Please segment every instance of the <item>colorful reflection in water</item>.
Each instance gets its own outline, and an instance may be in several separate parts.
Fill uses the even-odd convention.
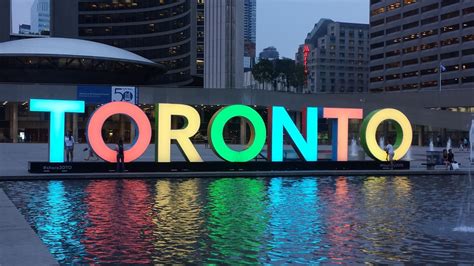
[[[410,262],[415,263],[472,263],[474,259],[474,238],[472,233],[452,232],[458,219],[462,196],[465,192],[465,177],[341,177],[320,178],[248,178],[145,180],[1,182],[0,186],[4,189],[60,263],[65,264],[154,264],[167,263],[254,264],[315,264],[320,263],[341,264],[371,262],[378,263]]]

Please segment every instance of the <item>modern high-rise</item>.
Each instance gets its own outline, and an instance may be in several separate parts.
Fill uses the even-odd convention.
[[[244,53],[244,42],[243,38],[244,34],[243,30],[244,26],[243,16],[244,10],[244,4],[242,0],[206,0],[205,5],[205,43],[204,88],[242,88],[244,79],[244,69],[243,65]]]
[[[373,92],[419,90],[428,90],[470,88],[474,87],[474,1],[468,0],[370,0],[370,83],[369,90]]]
[[[33,34],[45,35],[49,35],[50,27],[50,0],[35,0],[31,7],[31,28],[30,32]]]
[[[84,0],[79,0],[78,29],[79,38],[103,43],[125,49],[166,66],[168,70],[160,82],[161,84],[187,85],[193,81],[192,76],[196,74],[196,40],[193,36],[194,24],[194,0],[151,0],[147,1],[99,0],[94,1]]]
[[[307,76],[307,91],[313,93],[344,93],[363,92],[367,91],[368,85],[369,37],[369,25],[365,24],[338,22],[333,21],[329,19],[321,19],[307,36],[304,45],[300,47],[297,56],[298,62],[302,61],[305,68],[305,72]]]
[[[259,59],[262,60],[260,59],[270,60],[274,60],[279,59],[279,53],[277,49],[275,47],[271,46],[270,47],[264,48],[259,54]]]
[[[250,70],[253,66],[255,62],[256,52],[256,0],[245,0],[244,3],[244,67],[246,71]]]
[[[201,77],[204,75],[204,31],[205,25],[204,27],[205,13],[204,0],[197,0],[196,7],[196,43],[197,41],[196,49],[196,74]]]

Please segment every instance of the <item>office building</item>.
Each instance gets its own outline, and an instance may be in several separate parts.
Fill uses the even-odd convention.
[[[33,34],[45,35],[49,35],[50,27],[50,0],[35,0],[32,5],[31,10],[31,28],[30,32]]]
[[[368,74],[369,42],[368,37],[369,25],[365,24],[337,22],[327,19],[321,19],[308,34],[304,45],[300,47],[297,56],[297,61],[303,63],[307,77],[307,91],[313,93],[344,93],[363,92],[367,91],[368,85]]]
[[[270,47],[264,48],[262,52],[260,52],[259,57],[260,61],[261,59],[272,60],[279,59],[279,53],[275,47],[271,46]]]
[[[205,49],[204,53],[205,55],[204,88],[239,88],[243,86],[244,77],[243,73],[244,43],[243,38],[244,34],[243,31],[244,23],[243,19],[244,5],[243,1],[239,0],[230,0],[226,1],[218,0],[207,0],[205,3]]]
[[[418,90],[429,90],[471,88],[474,84],[474,1],[464,0],[370,0],[370,92]]]
[[[255,63],[256,51],[256,0],[245,0],[244,3],[244,67],[245,71],[249,71]]]
[[[187,85],[193,81],[192,77],[196,72],[196,44],[192,34],[193,30],[192,0],[167,1],[111,1],[107,0],[93,1],[79,0],[79,19],[78,23],[79,33],[79,38],[103,43],[128,50],[167,67],[168,71],[163,77],[160,83],[164,84]]]
[[[27,35],[31,34],[31,26],[26,24],[20,24],[19,27],[18,32],[19,34],[23,34]]]

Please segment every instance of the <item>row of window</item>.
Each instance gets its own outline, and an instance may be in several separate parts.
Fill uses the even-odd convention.
[[[86,0],[84,2],[82,1],[79,2],[79,10],[82,11],[110,10],[127,9],[136,9],[161,6],[176,3],[178,0],[103,0],[90,2]]]
[[[419,14],[424,12],[422,7],[422,9],[416,9],[406,12],[402,14],[398,14],[377,20],[371,21],[370,25],[373,27],[387,23],[387,24],[391,22],[395,21],[412,16],[419,15]],[[461,14],[461,11],[454,11],[443,14],[439,17],[438,16],[434,16],[421,20],[421,25],[425,25],[437,22],[440,20],[438,19],[444,20],[452,18],[457,17]],[[462,9],[462,14],[465,15],[469,14],[474,13],[474,6]],[[433,9],[438,9],[438,3],[428,6],[431,7],[436,7]],[[428,10],[434,10],[430,9]]]
[[[355,87],[347,87],[341,86],[343,87],[339,87],[338,91],[341,92],[355,92]],[[366,90],[365,87],[361,86],[360,86],[358,87],[357,88],[357,92],[362,92]],[[322,85],[319,91],[320,92],[326,92],[326,86],[324,85]],[[331,86],[329,91],[327,92],[334,92],[336,91],[335,86]],[[314,85],[313,88],[314,90]]]
[[[373,16],[388,12],[399,8],[403,6],[401,1],[397,1],[387,6],[371,10],[371,16]],[[422,7],[421,10],[422,13],[430,11],[439,8],[439,3],[435,3]],[[450,5],[460,3],[461,0],[442,0],[441,3],[441,7],[449,6]],[[414,0],[403,0],[403,2],[404,6],[405,6],[416,3],[418,1]],[[376,3],[381,2],[379,1],[375,1]],[[372,2],[371,0],[371,4],[372,6]]]
[[[404,30],[412,28],[419,26],[419,22],[415,20],[415,22],[403,25],[403,26],[400,25],[389,28],[385,29],[387,30],[382,30],[374,32],[370,34],[371,38],[375,38],[377,37],[399,32],[402,30]],[[440,33],[442,33],[459,30],[461,27],[459,23],[451,25],[440,27]],[[474,26],[474,21],[468,21],[462,23],[462,28],[469,28]],[[418,37],[423,36],[421,37],[426,37],[435,34],[437,34],[437,30],[436,28],[436,33],[431,32],[434,30],[426,31],[425,30],[425,35],[418,35]]]
[[[402,73],[403,78],[409,77],[413,77],[421,75],[425,75],[429,74],[436,73],[436,68],[430,68],[432,69],[427,69],[419,71],[414,71]],[[474,63],[464,63],[466,64],[458,65],[459,64],[445,66],[446,70],[445,69],[446,72],[457,71],[460,69],[464,70],[473,69],[474,67]],[[411,60],[406,60],[408,61],[399,62],[399,61],[386,64],[385,65],[385,69],[395,68],[402,66],[406,66],[405,62],[409,61]],[[370,67],[370,71],[377,71],[382,70],[384,69],[384,65],[382,64]],[[415,64],[419,62],[415,58]]]
[[[186,29],[186,30],[172,34],[161,36],[146,37],[136,38],[114,39],[108,39],[94,40],[96,41],[117,47],[124,48],[148,47],[151,46],[166,45],[179,42],[184,41],[190,38],[190,29]]]
[[[439,81],[437,80],[431,80],[433,81],[429,81],[418,83],[412,83],[399,85],[387,86],[383,88],[374,88],[370,89],[371,92],[394,91],[405,90],[418,89],[434,87],[438,87]],[[446,85],[450,85],[467,84],[474,83],[474,76],[470,76],[468,77],[464,77],[460,79],[458,78],[448,79],[442,80],[442,86]]]
[[[175,20],[157,23],[153,23],[142,25],[113,26],[103,27],[93,27],[79,28],[79,36],[106,36],[129,35],[148,34],[173,30],[187,26],[190,22],[190,16],[189,14],[181,18]]]
[[[474,34],[469,34],[459,38],[455,37],[446,39],[440,41],[438,46],[438,42],[436,42],[426,43],[409,47],[402,49],[402,54],[407,54],[419,51],[427,50],[439,47],[447,46],[455,44],[469,42],[474,41]],[[385,42],[385,46],[387,47],[401,42],[401,38],[395,38],[397,39],[390,40]],[[384,42],[382,42],[371,45],[371,48],[374,49],[382,47],[384,47]]]
[[[466,56],[474,54],[474,49],[465,49],[464,51],[463,49],[461,54],[459,51],[444,53],[440,53],[440,59],[446,59],[451,58],[458,57],[462,54],[462,56]],[[387,58],[395,56],[398,56],[402,54],[402,50],[398,50],[389,51],[389,52],[372,55],[370,57],[371,60],[375,60],[384,58],[384,54],[386,59]],[[423,57],[421,57],[421,62],[428,62],[432,61],[437,60],[438,56],[437,53],[436,55],[432,55]],[[420,46],[425,48],[426,49],[432,49],[427,47],[434,46],[431,48],[436,48],[437,43],[433,43],[431,44],[427,44]],[[403,49],[403,54],[407,54],[406,49],[410,49],[411,48],[409,48]],[[446,41],[445,45],[447,45],[448,41]]]
[[[176,56],[183,55],[190,52],[190,43],[185,43],[187,44],[177,45],[172,47],[166,48],[157,49],[145,50],[141,50],[133,51],[137,54],[149,59],[158,60]]]
[[[438,69],[436,68],[432,68],[428,69],[424,69],[419,71],[407,72],[401,74],[399,73],[389,75],[373,77],[368,80],[372,83],[387,81],[398,79],[415,77],[422,76],[430,75],[438,73]],[[451,67],[451,69],[455,68],[459,69],[459,66],[455,65],[449,67]],[[470,66],[471,68],[472,70],[472,66]],[[452,71],[454,70],[449,70]]]
[[[190,9],[190,0],[187,0],[186,2],[180,5],[171,7],[166,9],[158,10],[143,12],[119,13],[103,14],[79,14],[79,24],[89,24],[112,23],[117,23],[138,22],[156,20],[163,19],[179,15],[184,13]]]

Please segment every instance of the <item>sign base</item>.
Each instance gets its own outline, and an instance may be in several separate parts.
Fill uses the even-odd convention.
[[[241,163],[219,162],[210,162],[194,163],[182,162],[161,163],[151,162],[134,162],[125,164],[125,170],[129,173],[174,172],[225,172],[252,171],[256,172],[263,171],[300,171],[331,170],[335,171],[340,170],[391,170],[390,164],[386,162],[372,161],[349,161],[345,162],[329,161],[307,162],[300,161],[280,162],[249,162]],[[116,172],[117,165],[113,163],[99,162],[82,162],[60,163],[38,162],[29,162],[28,173],[43,174],[80,173],[111,173]],[[410,170],[410,161],[398,161],[393,164],[393,170]]]

